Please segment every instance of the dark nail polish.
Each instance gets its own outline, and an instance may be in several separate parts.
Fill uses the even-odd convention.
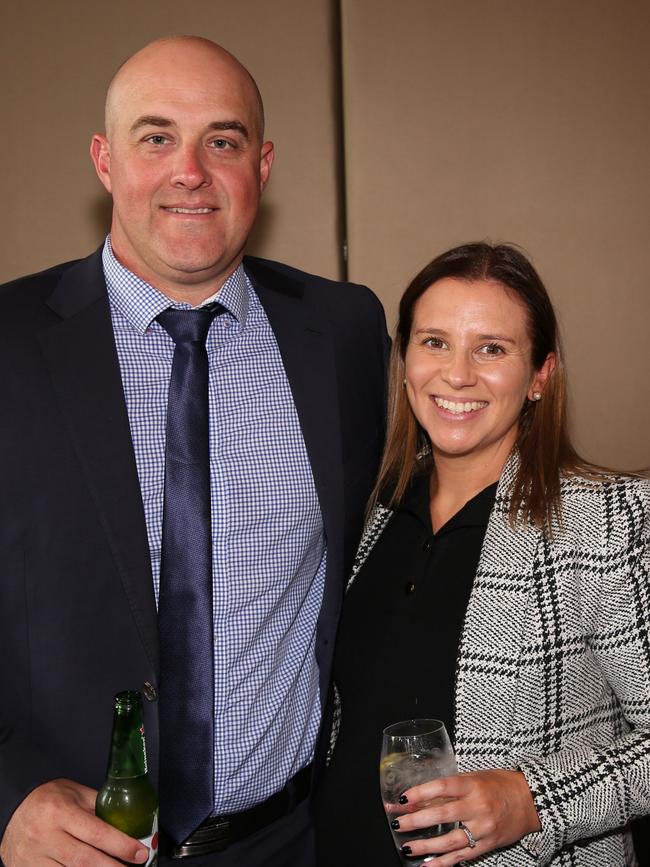
[[[410,846],[406,845],[405,845],[401,847],[401,853],[406,856],[410,856],[412,854],[412,850]]]
[[[400,796],[398,800],[401,805],[407,804],[408,803],[408,799],[406,795],[402,794]]]
[[[391,828],[394,830],[399,830],[400,826],[399,819],[395,819],[391,821]]]

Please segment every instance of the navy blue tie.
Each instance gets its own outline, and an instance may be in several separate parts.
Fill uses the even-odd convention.
[[[167,309],[156,318],[171,337],[175,345],[168,399],[163,522],[158,616],[160,645],[159,723],[160,727],[160,800],[161,826],[180,843],[211,813],[213,806],[214,725],[213,720],[214,681],[213,672],[212,555],[210,493],[208,393],[208,361],[205,342],[213,318],[225,309],[219,303],[190,310]]]

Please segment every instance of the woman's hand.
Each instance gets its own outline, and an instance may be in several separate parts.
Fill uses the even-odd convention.
[[[450,867],[464,861],[469,861],[492,850],[510,845],[530,833],[540,830],[540,823],[532,797],[524,775],[520,771],[496,769],[444,777],[409,789],[404,793],[408,812],[398,817],[399,833],[429,827],[439,824],[461,822],[467,827],[469,835],[461,827],[441,836],[408,842],[403,854],[417,856],[436,854],[435,867]],[[475,847],[468,845],[475,840]]]

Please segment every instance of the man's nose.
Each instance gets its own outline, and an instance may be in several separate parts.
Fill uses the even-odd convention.
[[[202,152],[200,147],[195,145],[188,145],[179,149],[176,153],[172,171],[171,183],[175,186],[196,189],[210,184],[210,176],[205,164],[205,156]]]

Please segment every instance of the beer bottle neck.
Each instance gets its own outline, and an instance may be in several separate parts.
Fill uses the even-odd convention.
[[[142,705],[139,695],[137,701],[126,701],[116,697],[114,716],[111,749],[107,774],[109,778],[122,779],[144,776],[147,772]]]

